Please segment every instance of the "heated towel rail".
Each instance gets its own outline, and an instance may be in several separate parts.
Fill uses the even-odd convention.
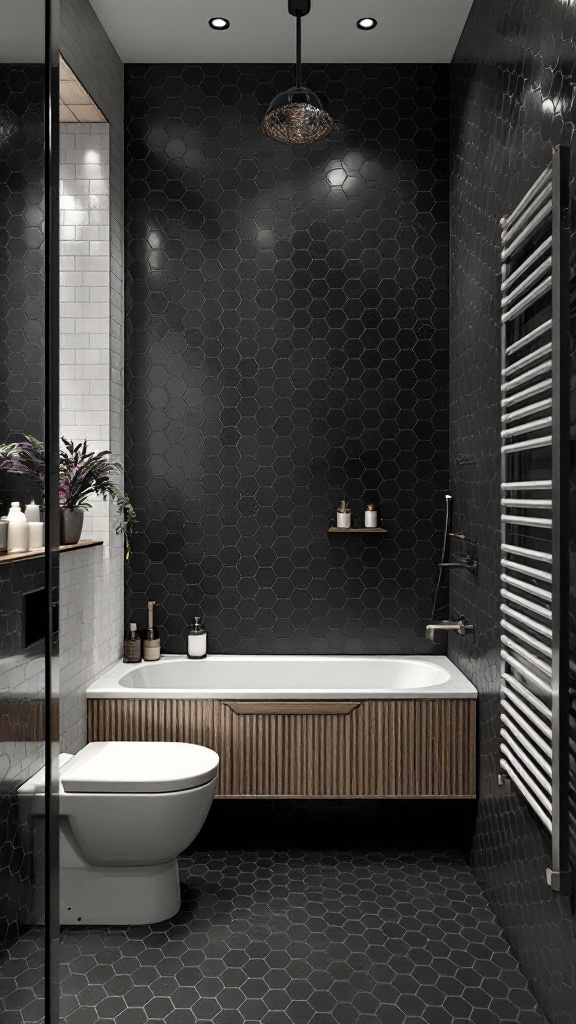
[[[512,213],[502,219],[501,334],[501,640],[502,673],[500,727],[500,766],[503,779],[509,778],[551,836],[551,866],[547,871],[547,881],[558,892],[570,886],[569,843],[569,469],[570,450],[569,221],[569,147],[554,148],[551,165],[540,175]]]

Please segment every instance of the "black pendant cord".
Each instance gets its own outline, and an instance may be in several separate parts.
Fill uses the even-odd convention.
[[[302,85],[301,62],[301,15],[297,15],[296,20],[296,86],[300,89]]]

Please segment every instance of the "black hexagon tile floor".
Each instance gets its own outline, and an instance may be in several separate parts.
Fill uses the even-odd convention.
[[[172,1024],[434,1024],[545,1024],[516,961],[470,869],[458,853],[333,853],[267,852],[200,852],[180,860],[184,900],[179,916],[164,925],[124,929],[66,929],[62,938],[62,1019],[68,1024],[141,1024],[150,1021]],[[36,1020],[33,1001],[34,967],[14,948],[4,986],[5,1024]]]

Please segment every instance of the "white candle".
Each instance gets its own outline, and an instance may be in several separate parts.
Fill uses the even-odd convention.
[[[44,523],[34,521],[30,521],[28,525],[29,531],[29,549],[40,549],[44,547]]]

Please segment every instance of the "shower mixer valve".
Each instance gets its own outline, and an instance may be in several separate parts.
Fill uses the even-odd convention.
[[[476,576],[478,572],[478,560],[471,555],[468,555],[463,558],[455,561],[441,562],[439,566],[440,568],[459,569],[463,569],[469,572],[474,576]]]

